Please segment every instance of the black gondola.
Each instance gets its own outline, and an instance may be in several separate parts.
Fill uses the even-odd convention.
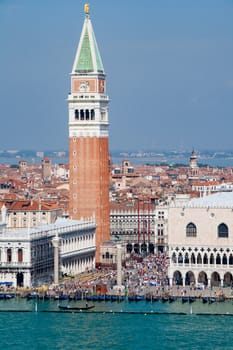
[[[162,302],[164,303],[169,301],[169,297],[165,297],[165,296],[161,298]]]
[[[211,304],[216,302],[217,298],[216,300],[216,297],[210,297],[209,300],[210,305]]]
[[[68,306],[70,305],[65,306],[59,305],[59,308],[65,310],[81,310],[79,311],[83,310],[87,310],[92,309],[95,307],[94,305],[82,307],[74,306],[75,307],[71,306]]]
[[[169,296],[169,303],[171,303],[177,300],[177,297],[175,296]]]
[[[189,297],[182,297],[182,303],[185,303],[189,301]]]
[[[158,296],[153,296],[152,299],[153,302],[156,302],[160,300],[160,297]]]
[[[189,303],[192,303],[196,301],[196,298],[194,297],[189,297]]]
[[[203,303],[208,303],[209,299],[208,297],[203,297],[202,300]]]

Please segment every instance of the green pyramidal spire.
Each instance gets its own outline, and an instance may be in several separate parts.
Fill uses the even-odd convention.
[[[97,73],[104,73],[104,69],[101,58],[96,40],[89,15],[86,11],[86,15],[81,35],[77,52],[75,59],[73,68],[72,73],[92,73],[90,72]]]

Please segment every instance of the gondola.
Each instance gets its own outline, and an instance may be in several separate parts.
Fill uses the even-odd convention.
[[[82,300],[82,295],[80,294],[76,294],[78,295],[69,295],[68,299],[71,300],[77,300],[75,301],[79,300]]]
[[[158,296],[153,296],[152,299],[153,302],[156,302],[160,300],[160,297]]]
[[[38,299],[39,299],[39,295],[36,293],[30,293],[26,295],[27,300]]]
[[[164,303],[169,301],[169,297],[164,296],[164,297],[161,298],[162,302]]]
[[[216,297],[210,297],[209,300],[210,305],[211,304],[216,302],[217,298],[216,300]]]
[[[15,297],[15,294],[13,293],[9,293],[11,294],[5,294],[5,299],[11,299]]]
[[[192,303],[196,301],[196,298],[194,297],[189,297],[189,303]]]
[[[209,298],[207,297],[203,297],[202,300],[203,303],[207,303],[209,300]]]
[[[177,300],[177,297],[175,296],[169,296],[169,303],[171,303]]]
[[[153,300],[153,296],[151,295],[146,295],[146,301],[148,302],[152,302]]]
[[[182,303],[185,303],[189,301],[189,297],[182,297]]]
[[[68,306],[70,305],[65,306],[59,305],[58,307],[63,310],[81,310],[79,311],[83,310],[87,310],[92,309],[95,307],[94,305],[82,307],[74,306],[75,307],[71,306]]]
[[[107,294],[105,296],[105,301],[111,301],[111,295]]]
[[[147,295],[145,299],[147,302],[156,302],[160,300],[160,297],[159,296]]]
[[[59,296],[59,300],[67,300],[68,299],[68,295],[66,294],[62,294],[60,295]]]

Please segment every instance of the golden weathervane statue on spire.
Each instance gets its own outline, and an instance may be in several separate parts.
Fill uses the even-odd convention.
[[[84,8],[85,13],[88,14],[89,14],[89,4],[87,3],[85,3]]]

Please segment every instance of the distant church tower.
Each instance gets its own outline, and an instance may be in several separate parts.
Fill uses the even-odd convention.
[[[77,51],[71,75],[71,92],[68,97],[69,119],[69,155],[70,177],[70,200],[69,211],[71,219],[86,219],[94,216],[97,225],[96,236],[96,263],[100,262],[100,247],[101,243],[110,239],[110,220],[109,197],[109,161],[108,130],[109,126],[108,109],[109,99],[106,93],[106,85],[104,69],[89,15],[89,7],[87,3],[84,8],[85,10],[85,18]]]
[[[193,149],[191,156],[190,155],[189,170],[189,180],[197,180],[199,177],[199,168],[197,162],[197,156],[195,151]]]

